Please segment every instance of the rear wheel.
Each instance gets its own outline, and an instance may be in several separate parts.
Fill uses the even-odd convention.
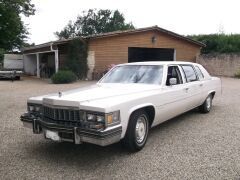
[[[213,98],[212,94],[209,94],[205,101],[204,102],[199,108],[200,112],[205,113],[209,113],[212,107],[212,96]]]
[[[123,143],[126,148],[133,152],[136,152],[140,150],[145,146],[148,135],[149,127],[149,118],[146,112],[142,110],[140,110],[133,113],[130,118],[127,131],[124,140],[123,138]]]

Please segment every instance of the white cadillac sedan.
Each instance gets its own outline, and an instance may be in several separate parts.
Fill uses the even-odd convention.
[[[66,141],[80,144],[85,142],[105,146],[117,142],[121,140],[126,147],[132,151],[138,151],[142,149],[146,143],[148,137],[149,129],[163,122],[183,113],[195,108],[199,108],[200,112],[207,113],[211,110],[213,98],[218,95],[221,89],[221,83],[219,78],[211,77],[205,69],[200,64],[185,62],[145,62],[122,64],[116,66],[109,71],[97,84],[87,87],[65,92],[59,92],[55,94],[29,98],[27,103],[28,105],[28,111],[20,117],[24,126],[29,127],[33,129],[33,133],[38,134],[42,133],[46,139],[50,139],[54,141]]]

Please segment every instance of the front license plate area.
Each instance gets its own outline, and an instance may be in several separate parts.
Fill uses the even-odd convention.
[[[49,130],[45,130],[45,137],[48,139],[50,139],[54,141],[60,141],[61,139],[58,133],[58,132],[51,131]]]

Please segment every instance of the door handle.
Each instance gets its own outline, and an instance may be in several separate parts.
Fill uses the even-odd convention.
[[[188,88],[184,88],[185,91],[188,91],[190,89]]]
[[[201,87],[204,85],[202,84],[198,85]]]

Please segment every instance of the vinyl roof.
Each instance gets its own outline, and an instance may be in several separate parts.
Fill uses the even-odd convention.
[[[68,42],[74,39],[80,38],[85,39],[93,39],[109,37],[117,36],[122,35],[132,34],[142,32],[151,31],[153,30],[167,34],[176,38],[184,40],[189,42],[190,43],[197,45],[201,47],[205,47],[206,45],[203,43],[178,34],[168,30],[161,28],[157,26],[153,26],[151,27],[141,28],[128,30],[120,31],[116,31],[105,33],[96,34],[87,36],[70,38],[68,39],[63,39],[55,41],[52,41],[45,43],[29,47],[23,48],[22,51],[31,50],[39,48],[47,47],[53,45],[63,44]]]

